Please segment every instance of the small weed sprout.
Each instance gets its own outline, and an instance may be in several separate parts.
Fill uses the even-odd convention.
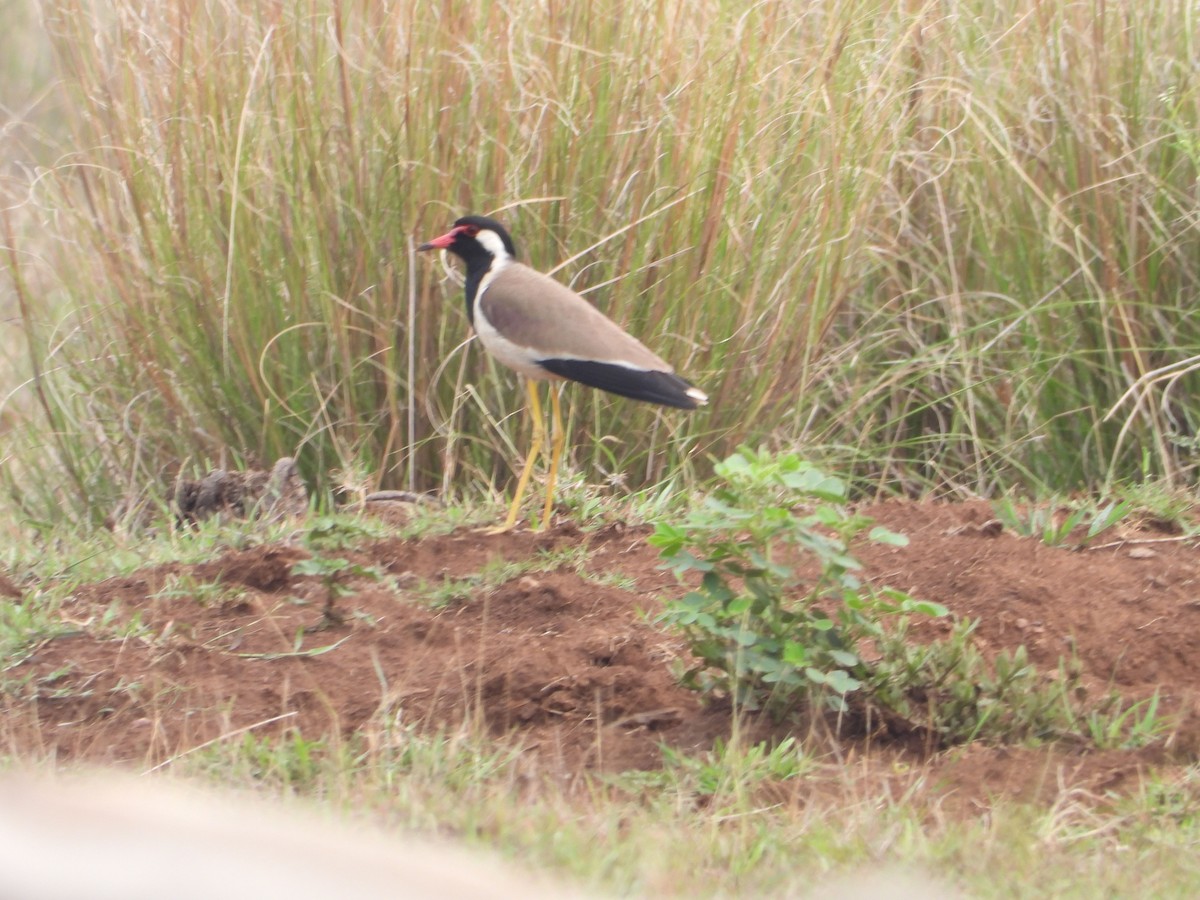
[[[295,576],[316,576],[324,588],[326,597],[321,624],[316,627],[326,627],[344,624],[344,617],[334,607],[337,599],[352,594],[355,590],[346,582],[352,578],[367,578],[378,581],[380,574],[376,569],[358,564],[343,558],[332,558],[320,556],[314,556],[296,563],[291,567],[291,574]]]
[[[321,623],[314,627],[319,629],[344,624],[344,617],[334,608],[336,600],[355,592],[347,582],[355,577],[377,581],[383,576],[378,569],[362,565],[341,557],[324,556],[321,551],[346,549],[366,537],[374,536],[373,532],[353,521],[326,517],[316,520],[305,535],[304,543],[313,555],[294,564],[289,572],[294,576],[312,576],[317,578],[324,588],[326,597]]]
[[[1006,498],[996,502],[993,506],[997,518],[1009,529],[1020,536],[1040,539],[1046,546],[1064,546],[1075,536],[1074,549],[1082,549],[1101,534],[1125,520],[1133,510],[1133,504],[1130,500],[1111,501],[1102,506],[1080,503],[1047,506],[1033,505],[1023,512],[1017,503]],[[1085,525],[1087,530],[1078,533]]]
[[[863,657],[863,643],[881,638],[884,617],[903,614],[944,615],[947,610],[936,604],[919,602],[898,591],[870,589],[856,576],[861,564],[849,553],[849,542],[865,533],[871,540],[903,546],[907,539],[846,510],[847,485],[793,454],[773,455],[744,447],[715,467],[722,484],[679,524],[659,523],[650,539],[677,577],[700,572],[701,585],[668,605],[659,619],[682,630],[700,663],[683,677],[690,686],[729,691],[743,708],[782,711],[816,696],[836,710],[846,710],[846,695],[860,689],[870,674]],[[785,561],[799,552],[799,566]]]

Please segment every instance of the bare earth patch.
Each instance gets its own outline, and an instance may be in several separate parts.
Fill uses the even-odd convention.
[[[454,728],[468,717],[494,734],[516,737],[533,771],[565,778],[582,771],[613,771],[660,766],[662,743],[695,753],[730,734],[730,710],[708,707],[674,680],[673,665],[686,654],[680,642],[651,622],[663,597],[679,589],[645,541],[649,528],[609,525],[591,532],[566,524],[543,534],[483,535],[469,531],[415,541],[380,540],[330,555],[377,567],[391,577],[381,582],[355,581],[356,592],[336,602],[345,624],[316,630],[325,591],[315,578],[290,574],[306,550],[281,544],[229,552],[199,566],[168,565],[83,587],[62,609],[65,618],[82,624],[78,632],[49,640],[7,674],[9,689],[3,696],[11,752],[150,766],[242,728],[266,735],[297,728],[305,737],[346,736],[386,721]],[[978,643],[989,652],[1025,644],[1036,663],[1051,668],[1074,647],[1089,690],[1142,699],[1157,690],[1180,724],[1165,747],[1100,753],[1067,747],[1016,749],[973,745],[931,755],[878,737],[842,748],[884,778],[918,778],[943,809],[968,815],[999,798],[1044,800],[1067,785],[1102,793],[1119,789],[1149,766],[1171,766],[1199,749],[1200,560],[1193,544],[1150,529],[1100,538],[1105,547],[1072,551],[1014,535],[992,526],[989,505],[886,502],[863,511],[911,540],[909,547],[863,546],[857,549],[871,579],[944,604],[959,616],[979,618]],[[587,552],[555,570],[518,575],[497,586],[478,581],[481,570],[582,546]],[[113,640],[95,637],[97,616],[114,609]],[[430,604],[439,587],[466,585],[441,609]],[[138,616],[141,629],[118,628]],[[762,734],[782,729],[758,722]]]

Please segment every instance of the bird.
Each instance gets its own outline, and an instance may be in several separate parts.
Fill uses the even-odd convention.
[[[489,217],[469,214],[456,220],[450,231],[418,246],[417,251],[446,250],[465,263],[465,297],[467,318],[486,351],[527,379],[528,411],[532,421],[532,439],[506,519],[492,533],[510,532],[515,526],[536,458],[547,445],[537,382],[573,381],[626,398],[690,411],[708,403],[707,394],[677,374],[669,364],[573,290],[518,260],[514,242],[503,224]],[[551,406],[550,450],[545,502],[539,530],[546,528],[550,520],[564,440],[558,387],[552,384],[549,391]]]

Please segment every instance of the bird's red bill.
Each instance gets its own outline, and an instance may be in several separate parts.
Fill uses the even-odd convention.
[[[456,228],[446,234],[418,246],[417,251],[425,251],[435,249],[447,249],[452,245],[459,230]]]

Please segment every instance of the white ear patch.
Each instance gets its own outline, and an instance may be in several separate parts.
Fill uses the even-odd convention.
[[[476,239],[494,258],[491,270],[496,271],[512,260],[512,256],[506,249],[503,241],[497,233],[488,229],[482,229],[475,235]]]

